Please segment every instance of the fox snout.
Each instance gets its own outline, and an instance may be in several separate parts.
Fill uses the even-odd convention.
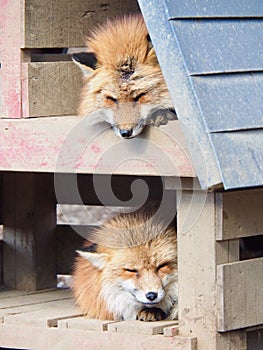
[[[121,125],[117,126],[115,125],[114,124],[113,129],[116,135],[122,138],[126,139],[130,139],[140,134],[143,129],[143,125],[137,124],[138,125],[120,126]]]

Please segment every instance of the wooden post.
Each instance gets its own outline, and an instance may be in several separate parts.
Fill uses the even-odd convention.
[[[216,350],[216,261],[215,238],[215,219],[214,194],[201,191],[183,191],[180,202],[178,205],[178,268],[179,290],[179,335],[197,336],[198,342],[198,350]]]
[[[223,206],[216,198],[216,193],[209,193],[202,191],[182,191],[178,208],[178,268],[179,290],[179,334],[183,336],[193,336],[197,337],[197,350],[246,350],[246,337],[245,332],[239,330],[231,332],[219,333],[217,321],[218,302],[217,295],[217,264],[222,264],[238,259],[238,241],[234,239],[231,245],[228,241],[222,242],[216,242],[216,235],[222,228],[219,218],[223,213]]]
[[[23,173],[5,173],[3,184],[4,222],[3,277],[4,283],[9,287],[20,290],[35,290],[56,287],[56,238],[55,234],[56,222],[56,214],[54,190],[53,175],[49,174]]]

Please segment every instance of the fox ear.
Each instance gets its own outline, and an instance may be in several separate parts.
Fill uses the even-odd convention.
[[[74,63],[78,65],[84,74],[86,76],[91,75],[94,71],[96,69],[97,59],[95,54],[91,52],[81,52],[72,55],[72,60],[73,58]]]
[[[102,253],[95,253],[84,251],[77,250],[77,253],[82,257],[88,260],[92,265],[100,270],[102,270],[106,265],[108,261],[109,255],[110,254]]]

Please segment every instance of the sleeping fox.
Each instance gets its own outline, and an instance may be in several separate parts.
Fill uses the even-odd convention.
[[[120,214],[116,217],[110,219],[102,226],[94,232],[93,237],[96,245],[86,241],[82,250],[78,250],[73,276],[73,291],[76,302],[82,312],[89,317],[107,320],[132,320],[153,321],[165,319],[176,319],[178,310],[177,259],[177,243],[175,230],[171,228],[166,228],[160,220],[154,221],[146,215],[136,214]]]
[[[128,139],[137,136],[143,129],[145,125],[153,125],[158,126],[176,118],[171,99],[169,94],[143,19],[141,15],[131,15],[115,20],[97,28],[91,35],[87,42],[88,53],[73,54],[73,59],[81,68],[84,73],[84,82],[79,109],[79,113],[82,117],[89,116],[94,118],[95,122],[108,122],[118,136]]]

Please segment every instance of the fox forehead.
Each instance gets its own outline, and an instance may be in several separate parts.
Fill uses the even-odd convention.
[[[86,85],[89,91],[95,93],[103,93],[116,94],[115,98],[120,97],[116,95],[131,95],[135,92],[142,90],[144,92],[149,92],[162,84],[163,80],[161,72],[159,68],[150,67],[152,68],[148,70],[148,67],[141,67],[131,74],[124,76],[117,71],[109,70],[103,67],[96,70],[92,76],[86,78]]]
[[[176,264],[176,247],[172,245],[167,244],[167,247],[163,246],[163,250],[158,252],[155,248],[144,246],[140,246],[129,248],[121,249],[117,249],[111,250],[110,257],[111,255],[111,264],[116,267],[121,268],[133,268],[139,270],[145,270],[143,269],[152,270],[156,270],[157,267],[164,263],[171,263]]]

